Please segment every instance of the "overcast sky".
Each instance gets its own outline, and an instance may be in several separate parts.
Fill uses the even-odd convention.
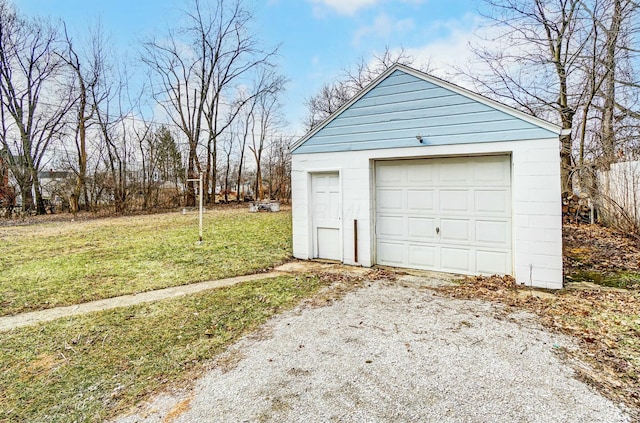
[[[246,0],[246,4],[255,13],[255,32],[266,46],[281,45],[280,56],[281,70],[290,81],[284,101],[286,117],[290,124],[287,133],[300,135],[305,114],[304,100],[317,92],[321,85],[336,78],[341,70],[357,62],[360,57],[368,58],[374,53],[384,51],[385,46],[392,48],[403,47],[420,61],[430,60],[436,75],[445,76],[452,65],[466,61],[468,56],[467,47],[480,20],[477,9],[479,0]],[[155,33],[161,33],[180,16],[179,10],[187,4],[186,0],[13,0],[19,10],[28,15],[50,16],[64,19],[72,33],[80,34],[99,21],[118,49],[133,57],[137,56],[138,42]]]

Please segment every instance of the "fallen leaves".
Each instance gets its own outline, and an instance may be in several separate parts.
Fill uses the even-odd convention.
[[[506,306],[504,312],[505,316],[516,309],[529,311],[538,315],[543,325],[551,330],[569,335],[579,340],[579,349],[567,352],[569,357],[591,364],[574,366],[580,378],[596,386],[603,394],[616,402],[624,402],[636,416],[640,416],[640,291],[566,290],[555,292],[536,290],[518,285],[511,276],[492,276],[490,277],[467,277],[460,285],[440,288],[438,292],[448,296],[464,299],[483,299],[498,302]]]
[[[588,225],[566,224],[563,227],[563,249],[565,274],[570,275],[578,271],[584,270],[606,272],[616,272],[625,271],[640,272],[640,246],[637,241],[611,229],[597,225]]]

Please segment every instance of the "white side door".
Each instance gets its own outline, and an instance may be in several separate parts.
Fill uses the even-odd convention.
[[[339,172],[324,172],[311,174],[311,190],[312,194],[311,203],[311,214],[313,241],[313,257],[318,258],[336,260],[342,261],[341,246],[341,204]]]

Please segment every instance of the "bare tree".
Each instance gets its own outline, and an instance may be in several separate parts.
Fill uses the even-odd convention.
[[[259,49],[249,27],[252,17],[240,0],[228,1],[218,0],[206,4],[198,0],[193,0],[192,10],[186,13],[188,23],[186,27],[171,31],[165,39],[146,42],[143,47],[143,60],[160,80],[154,84],[154,96],[188,140],[189,148],[187,173],[192,179],[196,172],[205,174],[205,192],[210,193],[209,184],[215,184],[215,169],[217,150],[217,137],[229,127],[249,97],[236,101],[235,85],[250,77],[252,70],[264,65],[269,66],[269,60],[275,52],[264,52]],[[187,186],[187,205],[195,205],[194,184]],[[198,157],[198,149],[201,145],[207,151],[204,166]]]
[[[237,148],[238,154],[238,162],[236,174],[237,202],[241,202],[241,198],[244,199],[244,194],[241,189],[244,185],[243,174],[245,157],[247,141],[249,137],[249,130],[251,123],[251,118],[256,102],[252,100],[250,103],[246,104],[243,112],[237,122],[235,132],[238,139],[238,144]]]
[[[283,122],[280,113],[281,106],[280,101],[280,96],[284,88],[285,79],[273,72],[267,71],[262,74],[260,80],[264,82],[258,86],[270,87],[267,89],[259,90],[256,103],[249,114],[249,118],[251,121],[251,143],[248,148],[254,156],[256,168],[255,195],[257,200],[262,200],[264,196],[262,168],[262,157],[269,138],[275,135],[275,130],[281,126]]]
[[[289,149],[291,144],[291,139],[282,136],[278,136],[272,140],[269,145],[267,162],[268,168],[268,176],[269,198],[278,200],[284,202],[290,200],[291,190],[291,154]]]
[[[95,113],[97,105],[104,100],[105,92],[101,93],[101,98],[94,99],[91,95],[97,93],[96,87],[99,83],[104,70],[106,59],[105,55],[104,40],[100,24],[97,24],[90,35],[90,39],[85,54],[80,53],[81,48],[77,46],[69,35],[66,26],[64,28],[66,44],[66,53],[59,55],[71,71],[70,90],[73,95],[73,111],[75,115],[74,125],[74,144],[77,157],[77,166],[73,167],[76,177],[75,187],[71,196],[71,208],[74,213],[80,208],[85,209],[89,208],[90,200],[86,182],[87,176],[88,152],[87,131],[95,122]]]
[[[146,42],[143,46],[143,60],[154,74],[160,79],[156,82],[152,82],[153,94],[157,101],[164,109],[171,120],[182,132],[186,137],[188,145],[187,174],[188,178],[194,178],[202,171],[197,151],[201,139],[203,114],[206,95],[202,93],[202,78],[198,79],[196,74],[197,60],[193,55],[176,37],[172,31],[164,40]],[[187,192],[186,205],[195,206],[195,188],[193,184],[187,184]]]
[[[635,0],[604,0],[601,9],[594,8],[590,10],[594,23],[594,28],[599,29],[604,35],[604,43],[601,47],[602,52],[598,59],[601,64],[599,68],[603,84],[598,93],[601,100],[597,106],[601,110],[600,139],[603,159],[602,166],[606,169],[617,160],[618,153],[623,154],[624,149],[621,124],[625,118],[632,118],[635,127],[640,116],[634,113],[628,113],[631,109],[628,103],[630,89],[636,93],[630,97],[637,97],[639,85],[635,82],[637,70],[632,68],[637,60],[638,45],[633,46],[634,38],[638,32],[637,24],[639,5]],[[622,111],[621,116],[615,116]],[[620,105],[627,102],[625,106]]]
[[[91,88],[91,98],[95,108],[95,117],[101,143],[100,153],[107,171],[107,176],[104,181],[106,190],[111,193],[116,213],[123,213],[127,209],[129,197],[129,181],[130,165],[134,154],[133,137],[133,121],[131,112],[125,99],[127,98],[127,80],[126,69],[120,69],[116,75],[105,72],[99,77],[99,82]]]
[[[229,202],[230,185],[229,186],[230,181],[232,165],[232,159],[236,145],[235,141],[240,138],[240,134],[235,133],[231,132],[225,139],[223,143],[224,162],[222,184],[224,202],[227,203]],[[239,187],[237,187],[236,196],[236,200],[239,194]]]
[[[207,154],[207,170],[208,180],[216,181],[217,138],[225,131],[229,129],[232,123],[237,117],[244,105],[260,95],[261,91],[254,91],[245,96],[235,85],[244,80],[246,84],[252,78],[260,78],[265,69],[274,68],[270,61],[276,53],[277,49],[265,52],[260,49],[255,36],[250,33],[251,14],[243,9],[240,2],[233,3],[226,11],[221,0],[216,7],[213,21],[217,23],[218,27],[214,37],[205,37],[211,64],[211,74],[209,100],[205,109],[205,114],[208,131]],[[274,86],[262,86],[262,90],[274,90]],[[274,85],[279,81],[269,81]]]
[[[581,102],[584,91],[582,67],[579,60],[583,57],[592,29],[581,0],[484,0],[489,12],[486,16],[492,23],[492,27],[498,34],[489,46],[476,47],[474,51],[489,73],[466,72],[480,90],[487,94],[505,101],[534,115],[559,121],[563,129],[573,129],[575,113]],[[573,139],[571,134],[561,135],[561,174],[563,191],[572,190],[571,174],[573,166],[572,153]]]
[[[62,70],[62,63],[55,52],[60,46],[60,35],[55,25],[48,21],[22,18],[3,0],[0,4],[0,103],[2,111],[3,136],[0,142],[8,152],[8,162],[19,185],[24,206],[28,208],[35,206],[38,213],[45,213],[38,173],[47,158],[46,154],[51,144],[60,138],[64,119],[71,103],[68,92],[65,93],[60,84],[60,77]]]

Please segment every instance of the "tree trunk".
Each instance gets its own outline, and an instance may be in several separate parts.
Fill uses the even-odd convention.
[[[89,203],[89,200],[87,196],[86,181],[87,162],[86,143],[86,129],[83,121],[79,129],[78,173],[74,190],[75,198],[77,199],[79,208],[86,209]],[[84,194],[84,201],[80,201],[81,198]]]
[[[622,17],[621,0],[614,0],[614,11],[612,17],[611,26],[607,32],[604,64],[606,68],[606,76],[604,85],[604,102],[602,116],[601,140],[603,149],[604,163],[605,169],[609,169],[610,164],[615,162],[615,144],[614,121],[615,96],[616,92],[616,83],[615,79],[616,75],[616,50]]]
[[[237,202],[239,202],[243,200],[244,194],[242,191],[242,175],[243,165],[244,155],[244,151],[241,150],[239,163],[238,167],[237,182]],[[244,146],[243,145],[243,150],[244,150]]]
[[[195,186],[195,181],[185,181],[186,185],[186,192],[185,205],[188,207],[195,207],[196,203]],[[195,148],[192,144],[189,151],[188,164],[187,179],[195,179],[195,167],[196,153]]]
[[[47,213],[45,208],[41,190],[40,181],[39,183],[38,173],[37,169],[33,168],[32,167],[33,188],[35,199],[36,213],[40,215]]]
[[[32,208],[33,206],[33,195],[32,188],[31,184],[25,185],[20,184],[20,189],[22,204],[22,211],[27,210]]]
[[[225,203],[228,203],[228,196],[229,186],[228,188],[229,183],[230,165],[230,158],[231,154],[229,152],[227,155],[226,169],[225,172],[225,182],[224,193]]]
[[[261,170],[260,159],[259,155],[256,154],[256,181],[255,190],[256,200],[258,201],[262,201],[263,199],[263,192],[262,181]]]
[[[572,129],[573,119],[575,112],[568,104],[567,74],[564,66],[561,61],[561,50],[558,44],[555,50],[554,61],[556,66],[556,70],[559,82],[559,92],[558,103],[562,125],[562,129]],[[561,186],[562,192],[573,192],[572,173],[573,168],[572,157],[572,134],[570,134],[560,136],[561,149],[560,153],[561,165]]]

